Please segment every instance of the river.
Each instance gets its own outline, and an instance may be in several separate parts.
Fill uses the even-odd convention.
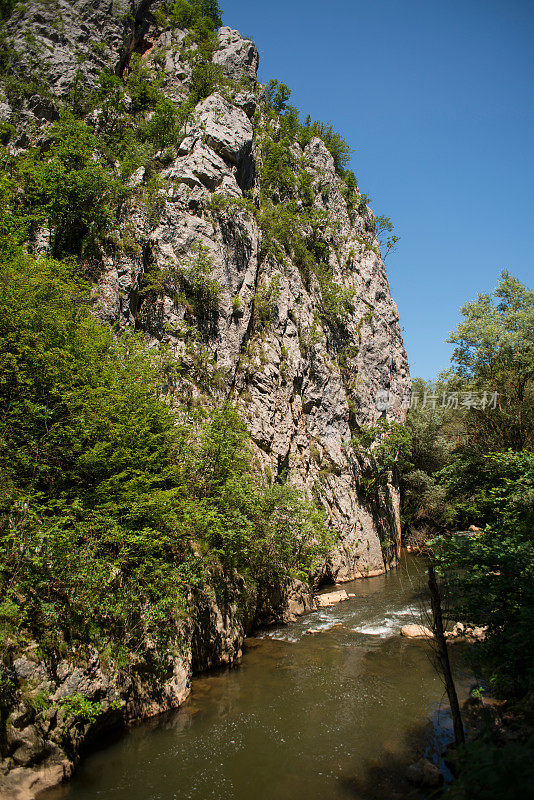
[[[65,800],[327,800],[400,799],[409,788],[404,779],[405,768],[426,748],[427,756],[434,757],[434,742],[451,740],[450,726],[443,686],[434,668],[428,643],[399,637],[401,625],[421,621],[425,572],[423,561],[404,556],[398,569],[389,574],[342,585],[355,598],[299,619],[296,623],[265,631],[247,640],[241,667],[195,677],[190,700],[178,711],[139,726],[84,759],[71,783],[45,796]],[[467,670],[457,665],[458,684],[464,692],[470,679]],[[456,662],[460,652],[455,644]]]

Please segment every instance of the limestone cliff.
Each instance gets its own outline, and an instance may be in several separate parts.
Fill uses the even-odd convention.
[[[253,43],[225,26],[218,31],[218,48],[212,56],[221,77],[216,91],[201,100],[184,124],[177,147],[156,156],[157,186],[142,166],[131,178],[132,193],[121,209],[113,246],[102,249],[98,265],[97,312],[112,324],[144,330],[151,345],[167,344],[183,367],[183,379],[173,388],[179,397],[188,394],[195,403],[228,397],[240,405],[265,469],[288,478],[320,499],[341,539],[325,571],[339,581],[383,569],[395,561],[399,534],[398,496],[393,484],[373,503],[365,502],[359,487],[360,464],[350,443],[354,433],[382,416],[375,399],[380,390],[389,392],[388,420],[402,420],[401,402],[409,387],[408,364],[376,234],[374,215],[355,190],[356,203],[349,201],[329,150],[318,136],[304,145],[292,142],[289,163],[299,180],[306,179],[306,198],[294,190],[290,227],[303,211],[317,212],[317,223],[310,225],[310,214],[302,214],[301,240],[319,239],[321,260],[330,273],[328,285],[303,271],[290,241],[268,219],[266,231],[262,185],[264,143],[274,130],[265,121],[265,92],[257,83],[258,53]],[[164,94],[177,104],[191,93],[192,63],[184,54],[189,46],[186,31],[165,26],[159,2],[58,1],[54,4],[31,2],[16,8],[8,26],[19,72],[26,80],[38,76],[52,89],[48,98],[33,94],[16,113],[21,145],[44,138],[47,120],[56,117],[57,98],[66,97],[73,86],[94,87],[103,68],[126,75],[132,53],[141,53],[144,64],[159,80]],[[216,307],[195,318],[180,297],[176,277],[149,291],[147,278],[192,264],[200,253],[220,291]],[[344,304],[343,319],[328,311],[332,290],[338,292],[335,302]],[[95,128],[105,124],[103,111],[96,108],[88,118]],[[192,344],[191,326],[200,333]],[[37,244],[46,250],[46,238]]]
[[[362,454],[353,445],[359,431],[385,415],[392,422],[403,420],[402,401],[410,386],[407,359],[379,245],[374,215],[323,139],[320,127],[299,126],[288,107],[257,82],[258,52],[253,42],[224,26],[207,56],[189,31],[169,22],[168,5],[157,0],[56,0],[52,3],[31,0],[15,8],[5,28],[11,79],[0,102],[0,119],[13,131],[8,146],[15,155],[32,146],[46,153],[50,127],[67,105],[98,134],[118,124],[156,132],[162,147],[131,172],[112,226],[98,247],[76,253],[93,280],[95,313],[118,329],[143,331],[148,347],[167,347],[177,368],[168,381],[168,399],[202,408],[228,399],[237,405],[249,429],[260,468],[274,480],[291,481],[322,504],[339,541],[314,578],[346,580],[383,571],[396,563],[400,538],[398,495],[393,474],[371,497],[362,484]],[[224,598],[210,598],[198,612],[195,623],[176,633],[182,648],[159,685],[126,681],[104,665],[98,652],[91,651],[83,665],[41,663],[31,648],[12,664],[14,686],[25,682],[54,701],[48,711],[28,710],[18,694],[11,704],[6,752],[13,796],[29,794],[70,774],[82,741],[100,727],[178,706],[188,694],[191,672],[237,660],[245,634],[255,618],[234,599],[240,577]],[[98,725],[70,723],[59,701],[74,694],[101,704]],[[303,586],[292,585],[284,597],[272,598],[273,616],[309,610],[314,604]],[[165,104],[136,111],[130,78],[134,73],[181,113],[176,117]],[[101,74],[116,75],[127,87],[120,101],[121,119],[101,93]],[[30,247],[37,253],[54,253],[53,235],[46,225],[34,226]],[[376,402],[378,392],[389,394],[385,412]],[[109,174],[122,175],[120,164],[109,161]]]

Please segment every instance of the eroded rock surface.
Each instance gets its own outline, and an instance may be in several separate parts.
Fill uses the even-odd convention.
[[[320,137],[291,147],[291,156],[309,190],[306,203],[295,201],[295,215],[309,207],[321,213],[321,254],[332,276],[331,284],[348,298],[342,332],[327,316],[325,291],[315,275],[307,275],[293,252],[270,246],[261,208],[262,124],[262,88],[257,85],[258,52],[252,41],[225,26],[218,32],[219,48],[212,58],[227,83],[197,104],[176,147],[161,154],[156,190],[143,166],[130,177],[131,194],[122,207],[112,246],[103,246],[96,271],[95,313],[117,328],[143,330],[149,346],[165,345],[181,367],[181,379],[171,388],[180,400],[203,406],[229,398],[239,407],[251,434],[259,467],[275,480],[289,480],[321,503],[338,540],[315,578],[342,581],[381,573],[395,564],[400,540],[399,499],[393,476],[373,501],[364,492],[361,459],[353,445],[358,431],[384,416],[391,422],[403,420],[403,399],[410,387],[407,359],[378,241],[374,216],[366,204],[349,204],[332,156]],[[7,722],[2,797],[24,798],[69,776],[80,744],[100,729],[178,706],[188,695],[192,671],[236,662],[251,623],[288,619],[317,607],[309,587],[296,581],[262,609],[205,599],[197,605],[198,621],[176,634],[182,645],[170,656],[165,680],[125,679],[111,672],[94,650],[79,664],[68,658],[52,667],[27,651],[13,663],[13,685],[19,686],[16,704]],[[30,0],[16,9],[6,29],[21,80],[43,80],[52,95],[35,93],[16,108],[1,97],[0,118],[16,127],[17,134],[10,145],[14,153],[32,144],[46,148],[46,129],[58,116],[58,106],[78,82],[91,90],[103,68],[122,76],[132,52],[140,54],[148,68],[156,70],[167,97],[177,103],[189,94],[192,65],[182,55],[187,32],[159,26],[156,12],[162,4],[148,0],[58,0],[54,4]],[[190,308],[180,300],[178,277],[201,262],[218,291],[216,304],[204,307],[201,321],[192,322]],[[98,724],[68,713],[68,699],[77,696],[99,705]],[[43,232],[36,232],[35,250],[46,253],[49,241]],[[98,109],[87,118],[96,131],[103,120]],[[385,408],[376,404],[377,394],[389,397]],[[40,708],[36,697],[50,698],[45,710]],[[23,681],[29,697],[19,692]]]
[[[317,136],[304,146],[292,144],[292,157],[309,178],[312,207],[325,214],[323,237],[334,285],[351,294],[351,310],[342,339],[321,313],[323,291],[314,276],[306,277],[291,255],[273,255],[258,220],[261,183],[261,116],[253,116],[262,96],[255,79],[259,56],[253,43],[228,27],[219,30],[219,50],[212,56],[233,87],[200,100],[174,157],[161,171],[158,201],[162,210],[156,221],[149,212],[144,194],[148,176],[140,169],[129,183],[138,190],[122,209],[118,235],[121,246],[103,254],[97,296],[97,313],[114,325],[143,329],[152,343],[166,343],[189,373],[177,391],[200,399],[204,391],[195,372],[195,357],[185,342],[188,319],[187,307],[176,302],[176,287],[167,285],[157,293],[143,293],[147,273],[187,267],[201,248],[222,291],[216,311],[207,310],[202,335],[203,358],[212,361],[212,393],[240,404],[264,470],[283,476],[320,499],[340,540],[323,572],[336,581],[378,573],[396,562],[399,537],[399,495],[393,482],[371,503],[361,489],[361,463],[351,443],[361,426],[372,425],[384,414],[391,421],[403,419],[402,400],[410,388],[407,360],[370,209],[348,207],[331,153]],[[23,76],[37,68],[57,97],[68,93],[77,79],[92,86],[104,67],[120,74],[132,52],[141,53],[147,66],[155,69],[168,97],[177,101],[187,95],[191,69],[182,53],[185,31],[158,28],[156,12],[162,3],[117,1],[111,5],[95,0],[60,1],[56,4],[29,3],[15,12],[8,27]],[[55,114],[49,100],[35,96],[19,114],[19,119]],[[387,410],[376,406],[378,393],[388,393]],[[258,320],[258,306],[268,303],[267,320]],[[40,118],[37,127],[50,124]]]

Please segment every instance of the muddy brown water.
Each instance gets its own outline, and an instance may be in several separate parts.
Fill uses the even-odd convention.
[[[423,752],[436,760],[436,751],[453,737],[442,683],[434,667],[428,643],[399,636],[401,625],[421,621],[425,573],[423,561],[404,556],[399,569],[389,574],[342,585],[354,597],[338,605],[307,616],[290,625],[265,631],[248,640],[241,667],[194,678],[191,698],[179,711],[141,725],[85,759],[69,785],[46,795],[48,800],[223,800],[365,800],[403,797],[410,788],[403,777],[407,765]],[[467,690],[469,675],[455,646],[456,672],[461,692]]]

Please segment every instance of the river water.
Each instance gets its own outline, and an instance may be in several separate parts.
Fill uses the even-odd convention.
[[[190,700],[178,711],[141,725],[85,759],[70,784],[46,796],[66,800],[344,800],[394,799],[404,797],[409,788],[404,779],[405,767],[424,752],[435,760],[435,744],[451,741],[450,724],[442,682],[433,666],[429,643],[399,637],[401,625],[420,621],[424,600],[425,567],[423,561],[404,556],[399,569],[389,574],[342,585],[354,597],[338,605],[310,614],[291,625],[268,630],[247,640],[241,667],[195,678]],[[470,674],[460,664],[455,667],[461,691],[466,689]],[[454,647],[456,661],[460,660],[458,645]]]

